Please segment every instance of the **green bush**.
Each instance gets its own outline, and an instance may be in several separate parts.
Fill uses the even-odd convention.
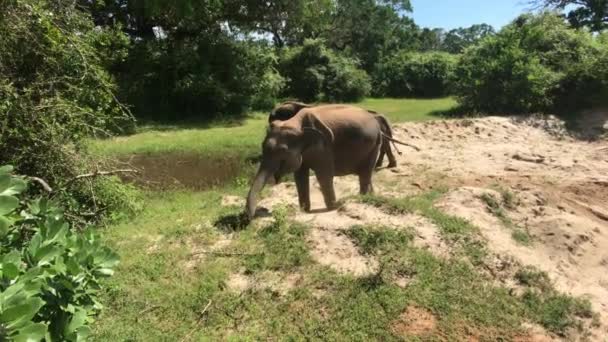
[[[452,74],[457,62],[457,56],[451,54],[439,52],[419,53],[404,51],[400,51],[383,59],[377,68],[374,74],[374,91],[376,96],[405,97],[438,97],[445,96],[450,94],[450,81]]]
[[[279,91],[282,83],[272,69],[276,62],[269,48],[253,42],[237,40],[224,33],[202,32],[195,36],[177,43],[167,39],[163,40],[142,41],[135,44],[127,60],[122,67],[124,71],[120,73],[120,81],[126,102],[132,104],[135,116],[144,120],[160,121],[209,120],[222,116],[234,116],[242,115],[252,106],[265,106],[266,96],[272,97]]]
[[[260,57],[264,60],[264,64],[268,66],[261,78],[254,88],[254,94],[252,99],[251,108],[254,110],[269,110],[273,108],[279,100],[279,98],[285,86],[285,79],[281,76],[276,68],[278,61],[275,54],[269,51],[260,55]]]
[[[61,210],[50,201],[40,197],[20,204],[18,196],[26,190],[27,185],[24,179],[10,175],[12,167],[0,167],[0,340],[31,341],[47,340],[80,341],[86,339],[90,332],[89,323],[93,322],[93,315],[102,307],[97,298],[100,287],[100,279],[113,275],[113,269],[118,262],[117,255],[102,245],[96,235],[91,231],[76,234],[65,220]]]
[[[354,60],[337,54],[326,47],[322,40],[306,40],[303,45],[287,50],[282,57],[280,63],[280,71],[287,81],[284,96],[294,97],[302,101],[311,102],[323,100],[341,102],[353,102],[361,99],[369,94],[371,87],[369,76],[362,70],[358,68],[358,63]]]
[[[455,92],[464,106],[477,110],[494,113],[504,112],[525,113],[560,109],[565,110],[580,108],[595,104],[598,100],[605,99],[608,75],[606,46],[587,31],[572,29],[560,17],[550,13],[545,13],[538,15],[523,15],[501,30],[497,35],[484,39],[480,44],[466,50],[455,72]]]
[[[0,164],[12,163],[19,173],[44,178],[54,187],[89,168],[82,142],[87,136],[106,136],[112,132],[130,130],[134,127],[134,121],[129,112],[115,98],[116,84],[105,68],[125,57],[128,40],[119,32],[95,28],[89,17],[78,9],[74,2],[9,0],[0,2],[0,152]],[[93,201],[89,192],[87,201]]]

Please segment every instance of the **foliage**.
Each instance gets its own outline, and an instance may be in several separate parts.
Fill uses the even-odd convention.
[[[142,119],[169,120],[177,121],[187,119],[209,120],[220,116],[239,115],[244,113],[252,103],[254,96],[270,95],[275,96],[281,85],[281,81],[272,69],[275,62],[273,54],[267,47],[253,42],[236,40],[228,34],[220,30],[215,32],[203,32],[191,37],[146,41],[139,42],[133,49],[125,66],[125,72],[121,74],[121,83],[128,101],[134,105],[134,113]]]
[[[328,49],[322,40],[306,40],[302,46],[289,49],[281,58],[280,67],[281,73],[286,77],[287,81],[285,92],[290,96],[294,96],[300,100],[309,102],[321,100],[340,101],[358,101],[370,92],[370,83],[369,76],[362,70],[358,69],[356,61],[340,55]]]
[[[273,57],[273,66],[267,68],[262,76],[261,80],[255,85],[255,89],[251,104],[251,108],[255,110],[269,110],[273,108],[279,100],[279,97],[285,86],[286,81],[283,76],[279,74],[278,70],[274,68],[274,54]]]
[[[451,53],[460,54],[468,47],[477,44],[478,42],[486,37],[491,36],[495,34],[494,28],[490,25],[486,24],[478,24],[465,28],[458,28],[448,31],[443,38],[442,45],[442,50]]]
[[[54,187],[89,167],[84,157],[83,138],[90,136],[105,136],[114,131],[131,131],[135,123],[130,114],[115,98],[116,86],[113,79],[105,69],[125,58],[128,41],[122,33],[111,30],[95,28],[86,14],[80,11],[70,2],[12,0],[0,2],[0,151],[0,163],[12,163],[19,173],[42,177]],[[88,191],[84,197],[91,196]]]
[[[416,53],[404,51],[400,51],[382,60],[374,74],[374,90],[379,96],[402,97],[439,97],[448,95],[450,92],[450,81],[453,71],[456,66],[457,60],[456,56],[441,52],[421,53]]]
[[[530,3],[539,5],[543,7],[564,10],[567,12],[565,16],[574,27],[588,27],[593,31],[601,31],[608,28],[608,0],[529,0]]]
[[[112,275],[114,266],[119,262],[115,253],[104,247],[93,232],[77,233],[71,230],[60,209],[47,199],[38,198],[21,205],[17,196],[26,190],[27,185],[24,179],[9,175],[13,167],[5,166],[0,169],[0,339],[5,340],[9,338],[18,341],[37,341],[44,338],[48,341],[54,340],[79,341],[85,339],[90,332],[88,325],[92,322],[92,315],[102,308],[97,298],[101,279]]]
[[[370,74],[382,56],[396,50],[406,48],[412,48],[416,45],[418,28],[410,17],[406,17],[405,13],[413,11],[409,0],[337,0],[333,11],[325,30],[319,35],[326,40],[328,47],[354,57],[361,62],[361,67]]]
[[[495,36],[486,38],[476,46],[466,50],[455,72],[455,90],[460,100],[465,106],[476,110],[494,113],[501,112],[513,112],[517,113],[561,109],[576,109],[592,105],[603,99],[608,88],[606,83],[608,72],[605,47],[600,44],[597,38],[583,30],[572,29],[557,16],[549,12],[538,15],[523,15],[504,28]]]

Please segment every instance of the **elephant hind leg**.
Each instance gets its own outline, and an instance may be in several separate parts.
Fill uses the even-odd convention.
[[[375,166],[377,168],[381,167],[383,163],[385,153],[384,142],[380,152],[378,159]],[[390,161],[390,156],[389,158],[389,163]]]
[[[393,168],[397,166],[396,158],[395,157],[390,146],[390,142],[388,139],[384,139],[386,144],[383,143],[383,149],[385,149],[389,161],[388,168]]]
[[[382,144],[380,143],[375,146],[375,147],[370,153],[368,160],[363,164],[361,169],[359,173],[360,194],[364,194],[373,193],[372,177],[379,155],[381,152]]]

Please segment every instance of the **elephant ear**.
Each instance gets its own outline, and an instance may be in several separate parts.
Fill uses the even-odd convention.
[[[314,145],[319,143],[323,143],[324,145],[329,146],[333,143],[334,139],[334,135],[330,128],[320,119],[316,115],[312,113],[308,112],[303,116],[302,123],[302,129],[304,137],[305,145],[306,147]]]

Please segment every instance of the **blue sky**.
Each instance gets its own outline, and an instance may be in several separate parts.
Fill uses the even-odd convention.
[[[418,25],[424,27],[451,29],[458,27],[467,27],[474,24],[483,23],[491,24],[497,29],[507,24],[513,19],[530,8],[526,0],[411,0],[414,10],[412,16]]]

